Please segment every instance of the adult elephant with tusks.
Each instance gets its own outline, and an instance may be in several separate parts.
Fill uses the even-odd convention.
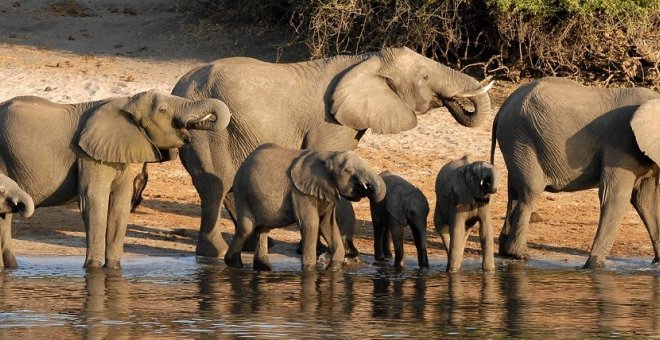
[[[222,256],[228,248],[219,231],[220,206],[224,202],[234,220],[235,210],[230,190],[236,170],[250,152],[265,143],[274,143],[288,148],[333,151],[353,150],[368,128],[376,133],[391,134],[415,128],[417,121],[416,116],[444,104],[455,119],[464,126],[474,127],[482,123],[490,111],[490,100],[487,92],[491,84],[483,87],[477,80],[425,57],[407,48],[385,48],[378,52],[351,56],[342,56],[297,63],[277,64],[241,57],[222,59],[192,70],[181,78],[172,93],[192,99],[217,98],[227,103],[233,115],[226,131],[193,132],[194,139],[191,144],[180,149],[180,158],[190,175],[201,199],[201,225],[196,253],[205,256]],[[460,102],[460,98],[467,98],[474,107],[473,111],[466,110]]]
[[[157,162],[168,160],[170,151],[190,142],[190,129],[223,129],[228,123],[231,116],[226,105],[219,100],[211,99],[194,101],[153,90],[126,97],[111,98],[92,102],[69,104],[60,104],[38,97],[29,96],[13,98],[0,104],[0,172],[5,173],[31,196],[36,207],[61,205],[78,199],[86,231],[87,250],[85,268],[102,267],[119,268],[130,208],[131,190],[130,163]],[[17,266],[11,248],[11,214],[0,221],[2,260],[0,264],[10,268]]]

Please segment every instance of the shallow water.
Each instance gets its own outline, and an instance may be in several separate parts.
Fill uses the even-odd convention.
[[[614,266],[614,270],[595,272],[575,270],[573,264],[551,265],[539,262],[521,263],[499,263],[497,273],[482,275],[476,265],[468,265],[463,274],[449,275],[442,272],[442,265],[423,272],[413,269],[397,272],[390,268],[370,266],[338,272],[303,273],[287,268],[270,273],[231,269],[215,262],[202,262],[194,257],[146,257],[126,258],[122,271],[100,270],[87,272],[80,267],[82,257],[61,257],[19,257],[21,269],[0,272],[0,337],[59,338],[81,337],[100,338],[123,338],[145,336],[207,337],[209,333],[223,337],[343,338],[462,337],[555,337],[563,338],[653,336],[660,334],[660,272],[641,261]]]

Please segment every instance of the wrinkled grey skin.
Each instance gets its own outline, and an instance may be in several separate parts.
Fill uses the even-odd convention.
[[[337,152],[287,149],[274,144],[266,144],[256,149],[245,161],[238,170],[233,183],[233,191],[236,202],[237,216],[236,232],[224,259],[227,265],[233,267],[242,267],[241,253],[244,243],[250,235],[256,232],[259,240],[254,256],[253,269],[258,270],[271,270],[272,266],[268,259],[267,234],[270,228],[283,227],[297,222],[301,230],[303,247],[302,262],[303,271],[314,269],[316,265],[316,248],[319,231],[328,243],[331,255],[331,268],[338,269],[343,263],[345,252],[336,218],[335,207],[340,196],[355,202],[365,197],[374,200],[382,200],[385,194],[385,186],[381,178],[356,154],[351,151]]]
[[[490,205],[490,196],[498,190],[500,179],[499,171],[491,164],[481,161],[472,162],[465,155],[463,158],[449,162],[442,167],[437,176],[435,185],[436,201],[434,221],[435,227],[442,239],[448,256],[447,272],[458,272],[461,266],[464,250],[469,234],[470,229],[479,223],[479,235],[482,252],[482,268],[486,273],[494,270],[494,258],[492,220]]]
[[[403,178],[388,171],[380,172],[386,187],[386,198],[380,202],[370,201],[370,208],[374,230],[374,256],[377,261],[386,261],[392,257],[390,250],[390,235],[393,241],[395,252],[395,266],[401,269],[404,265],[404,227],[409,226],[411,230],[416,247],[419,267],[424,269],[429,267],[427,252],[426,239],[427,218],[429,213],[429,205],[427,199],[421,191]]]
[[[230,189],[236,170],[249,153],[261,144],[274,143],[290,148],[335,151],[354,150],[366,129],[389,134],[412,129],[417,123],[416,116],[444,104],[456,120],[464,126],[473,127],[483,122],[490,112],[490,102],[486,88],[474,79],[405,48],[387,48],[377,53],[352,56],[343,56],[290,64],[275,64],[242,57],[222,59],[192,70],[181,78],[173,90],[173,94],[193,99],[213,97],[223,100],[230,108],[233,118],[226,131],[208,132],[193,132],[195,138],[191,144],[180,149],[180,158],[190,174],[201,200],[201,225],[196,253],[205,256],[222,256],[228,247],[220,233],[220,208],[224,201],[231,214],[235,215]],[[476,108],[475,112],[466,111],[459,103],[459,98],[468,98]]]
[[[500,254],[522,259],[527,258],[527,233],[529,220],[536,201],[543,191],[556,192],[571,192],[598,187],[601,209],[598,227],[589,257],[583,268],[601,268],[613,244],[619,226],[631,201],[649,232],[655,252],[654,263],[660,262],[660,206],[658,180],[658,162],[660,158],[660,144],[657,139],[660,121],[660,94],[645,88],[614,89],[586,87],[569,80],[554,78],[544,78],[522,86],[512,93],[500,109],[494,122],[491,160],[494,154],[496,137],[508,169],[508,201],[506,218],[500,237]]]
[[[194,101],[157,91],[148,91],[131,96],[76,104],[58,104],[39,97],[17,97],[0,104],[0,172],[14,179],[34,200],[36,207],[63,205],[78,198],[86,230],[87,244],[86,267],[99,267],[105,262],[106,267],[119,267],[130,206],[131,190],[130,163],[156,162],[169,159],[168,149],[179,148],[191,138],[187,129],[220,129],[227,125],[230,116],[227,106],[219,100]],[[0,229],[3,234],[2,249],[5,267],[15,267],[10,245],[11,214],[4,220],[0,220]]]
[[[19,213],[24,217],[30,217],[33,213],[35,208],[32,197],[24,191],[10,178],[0,173],[0,220],[12,219],[12,213]],[[11,234],[9,228],[4,228],[0,230],[0,250],[2,250],[2,255],[0,258],[0,269],[5,268],[5,261],[9,267],[16,267],[16,260],[9,247],[3,247],[3,244],[10,244],[11,240]]]

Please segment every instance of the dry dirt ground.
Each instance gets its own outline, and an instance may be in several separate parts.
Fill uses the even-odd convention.
[[[179,77],[198,64],[226,56],[248,55],[265,60],[305,60],[299,48],[288,48],[279,53],[277,47],[286,42],[279,33],[265,33],[239,27],[219,26],[183,14],[177,0],[154,0],[146,3],[124,0],[48,1],[18,0],[0,2],[0,102],[19,95],[37,95],[62,103],[90,101],[107,97],[128,95],[152,88],[171,90]],[[437,172],[446,161],[468,154],[477,159],[489,159],[491,124],[487,123],[474,130],[459,126],[443,108],[420,117],[417,129],[396,135],[375,135],[367,133],[357,151],[379,170],[389,169],[400,174],[422,189],[433,208],[435,201],[433,185]],[[199,199],[188,175],[178,160],[152,166],[143,204],[130,218],[125,247],[126,254],[167,255],[194,254],[199,222]],[[596,229],[599,209],[596,190],[570,194],[544,194],[537,208],[538,218],[530,225],[529,244],[533,258],[562,260],[571,256],[588,254]],[[83,255],[85,250],[85,234],[77,203],[65,206],[38,209],[32,218],[15,220],[13,232],[15,250],[18,255],[51,254]],[[631,207],[620,229],[611,256],[652,258],[652,248],[645,228]],[[372,254],[372,233],[367,200],[355,204],[358,220],[356,245],[363,254]],[[502,189],[493,198],[495,235],[499,235],[506,204],[506,190]],[[293,228],[271,231],[273,239],[284,243],[289,251],[299,239],[299,233]],[[494,108],[490,121],[506,96],[518,85],[500,82],[492,92]],[[431,214],[428,227],[430,254],[445,259],[439,238],[433,227]],[[466,251],[468,257],[479,257],[477,234],[473,232]],[[226,240],[233,234],[233,225],[224,215],[223,230]],[[506,172],[499,149],[495,163],[501,171]],[[414,249],[409,237],[406,254],[414,258]]]

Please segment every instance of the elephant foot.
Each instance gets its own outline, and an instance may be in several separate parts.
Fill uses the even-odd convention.
[[[242,259],[240,253],[238,254],[231,255],[227,255],[224,257],[224,261],[227,266],[234,268],[243,268],[243,264]]]
[[[255,257],[254,259],[253,266],[253,270],[260,271],[272,271],[272,265],[268,258],[266,257]]]
[[[359,256],[359,252],[355,246],[352,240],[347,240],[346,243],[346,251],[345,256],[351,258],[353,258]]]
[[[196,247],[196,255],[200,256],[213,257],[220,257],[224,256],[228,249],[227,244],[221,237],[214,242],[207,240],[199,240]]]
[[[87,260],[84,265],[83,268],[92,269],[96,269],[101,268],[103,267],[103,263],[99,260]]]
[[[330,261],[330,263],[326,269],[330,271],[339,271],[343,269],[343,261]]]
[[[120,260],[107,260],[104,266],[104,268],[111,269],[121,269],[121,265]]]
[[[13,269],[18,268],[17,260],[13,254],[14,253],[8,252],[4,252],[2,258],[4,264],[4,268],[9,269]]]
[[[245,242],[243,246],[243,251],[254,252],[257,247],[258,243],[258,241],[257,234],[255,233],[250,236]],[[268,245],[268,249],[270,249],[274,246],[275,242],[271,237],[267,238]]]
[[[529,257],[527,250],[526,245],[521,246],[517,245],[505,245],[504,251],[499,253],[502,256],[507,257],[512,259],[521,260],[527,260]],[[500,247],[500,250],[502,250],[502,247]]]
[[[421,268],[429,268],[429,262],[427,254],[425,250],[421,255],[418,255],[418,266]]]
[[[660,257],[657,257],[657,256],[653,259],[652,264],[653,265],[660,265]]]
[[[598,269],[603,269],[605,268],[605,264],[604,259],[598,258],[600,257],[590,256],[583,267],[583,269],[589,269],[593,270]]]

